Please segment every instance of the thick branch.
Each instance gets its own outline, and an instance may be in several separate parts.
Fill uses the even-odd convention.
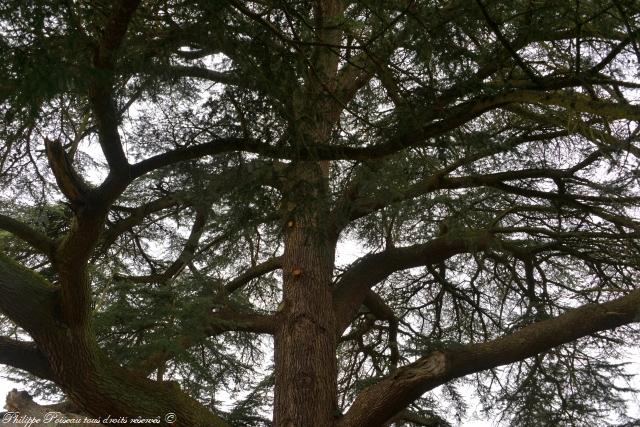
[[[55,382],[83,408],[93,415],[102,416],[109,414],[114,417],[153,417],[170,412],[177,414],[176,426],[227,426],[217,416],[177,388],[154,382],[124,369],[107,358],[98,347],[85,324],[69,327],[60,321],[58,290],[41,277],[0,254],[0,310],[33,337],[41,352],[46,356]],[[141,400],[133,401],[123,396],[143,396]]]
[[[116,53],[123,41],[132,17],[141,2],[140,0],[120,0],[113,3],[111,13],[103,29],[102,34],[94,60],[96,65],[101,68],[111,68],[114,64]]]
[[[390,248],[380,253],[368,255],[362,258],[348,269],[337,284],[334,293],[333,300],[336,317],[337,334],[340,335],[350,323],[364,300],[370,288],[385,279],[394,272],[414,267],[437,263],[460,253],[482,250],[488,247],[494,240],[493,236],[486,232],[470,232],[462,236],[445,236],[437,238],[427,243],[401,248]]]
[[[232,151],[242,151],[265,155],[274,158],[297,160],[335,160],[339,159],[366,160],[385,157],[410,147],[421,146],[428,139],[460,126],[489,111],[505,105],[516,103],[536,103],[561,106],[576,112],[583,112],[601,115],[610,119],[640,119],[640,107],[590,99],[582,95],[569,93],[528,90],[507,90],[504,93],[490,96],[481,96],[445,109],[437,107],[423,118],[427,123],[422,128],[393,137],[386,142],[368,147],[356,147],[319,144],[292,147],[285,145],[272,145],[262,142],[232,137],[214,140],[210,142],[163,153],[142,161],[133,166],[130,175],[132,179],[156,169],[180,162]]]
[[[43,278],[30,270],[22,266],[0,252],[0,311],[35,338],[37,335],[53,328],[58,321],[54,315],[58,298],[58,290]]]
[[[276,148],[256,141],[247,140],[243,138],[237,138],[232,137],[228,138],[217,139],[210,142],[165,152],[151,157],[137,163],[131,167],[131,174],[132,180],[152,171],[184,161],[196,159],[207,156],[234,151],[243,151],[269,155],[278,153]]]
[[[101,37],[94,53],[93,64],[97,68],[96,76],[90,86],[89,97],[96,119],[99,137],[100,145],[112,173],[118,174],[120,180],[124,180],[129,166],[118,131],[119,116],[113,92],[113,69],[115,65],[118,50],[122,43],[133,15],[140,4],[140,0],[121,0],[114,3],[109,17],[103,29]]]
[[[49,255],[51,254],[55,246],[55,242],[43,234],[24,223],[7,216],[0,214],[0,229],[7,231],[15,236],[31,245],[35,249],[42,253]]]
[[[14,340],[7,337],[0,337],[0,363],[14,367],[28,372],[42,379],[53,380],[53,374],[46,358],[34,342],[27,342]]]
[[[206,334],[210,336],[216,335],[228,331],[240,331],[264,334],[273,334],[275,331],[277,320],[276,316],[253,313],[240,312],[230,308],[224,308],[210,314],[206,321],[204,329]]]
[[[135,371],[145,376],[149,375],[160,366],[177,355],[181,351],[183,351],[201,342],[208,337],[218,335],[226,332],[233,331],[249,332],[260,334],[274,334],[277,324],[277,317],[272,315],[266,315],[255,313],[246,313],[237,311],[227,307],[225,307],[217,311],[209,314],[203,323],[202,335],[194,334],[193,330],[184,331],[178,337],[171,339],[176,345],[170,349],[156,352],[146,358],[134,368]]]
[[[563,344],[571,342],[594,333],[611,329],[634,322],[640,321],[640,290],[635,290],[627,295],[606,303],[585,305],[567,312],[563,315],[527,326],[512,334],[484,343],[467,345],[435,351],[400,369],[385,379],[361,392],[349,410],[337,425],[341,427],[368,427],[379,426],[405,408],[424,393],[455,378],[522,360]]]

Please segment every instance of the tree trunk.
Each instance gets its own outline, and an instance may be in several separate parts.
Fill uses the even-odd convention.
[[[335,318],[332,308],[332,280],[335,246],[335,241],[327,230],[327,207],[324,183],[326,173],[318,163],[303,163],[294,167],[287,184],[283,203],[285,235],[285,244],[283,260],[283,302],[281,310],[281,324],[275,335],[275,394],[274,425],[280,427],[332,426],[337,407]]]

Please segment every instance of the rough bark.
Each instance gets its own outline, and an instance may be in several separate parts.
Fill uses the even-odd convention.
[[[585,305],[554,318],[532,324],[506,336],[487,342],[437,350],[398,370],[388,377],[362,391],[349,410],[337,425],[341,427],[379,427],[424,393],[451,380],[462,376],[522,360],[561,345],[600,331],[611,329],[630,323],[640,321],[640,290],[635,290],[628,295],[606,303]]]
[[[106,357],[95,341],[89,324],[69,324],[60,311],[64,306],[59,288],[52,285],[41,277],[0,254],[0,306],[0,310],[12,320],[23,327],[36,342],[39,350],[48,361],[53,379],[78,405],[92,415],[102,417],[109,415],[113,417],[160,417],[163,425],[186,426],[222,426],[226,424],[214,414],[184,393],[173,383],[155,382],[122,368]],[[169,413],[175,414],[177,420],[172,424],[165,423],[163,417]]]
[[[332,306],[332,279],[335,244],[326,232],[326,208],[321,180],[325,180],[320,164],[304,164],[295,167],[289,180],[293,185],[289,190],[289,197],[283,201],[285,220],[285,247],[283,257],[283,301],[280,313],[280,324],[275,335],[275,394],[274,425],[291,427],[314,426],[331,426],[337,406],[337,383],[335,321]]]

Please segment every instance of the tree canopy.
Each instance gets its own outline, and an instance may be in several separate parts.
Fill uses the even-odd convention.
[[[634,0],[380,0],[249,1],[225,0],[4,0],[0,5],[0,243],[0,361],[43,394],[59,388],[81,410],[94,416],[155,417],[166,426],[429,426],[454,424],[462,418],[469,398],[480,400],[486,416],[512,426],[628,424],[629,373],[624,366],[625,346],[638,340],[640,313],[640,127],[640,3]]]

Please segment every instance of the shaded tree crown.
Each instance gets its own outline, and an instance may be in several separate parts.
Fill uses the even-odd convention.
[[[617,362],[626,342],[637,339],[639,250],[638,88],[640,4],[630,0],[590,1],[307,1],[7,1],[0,5],[0,188],[0,310],[5,318],[0,339],[0,362],[28,374],[40,391],[58,387],[81,409],[95,416],[157,416],[172,412],[183,426],[242,425],[310,426],[445,425],[464,417],[465,395],[475,391],[489,415],[514,425],[602,424],[625,412],[628,372]],[[346,263],[340,257],[355,244],[361,249]]]

